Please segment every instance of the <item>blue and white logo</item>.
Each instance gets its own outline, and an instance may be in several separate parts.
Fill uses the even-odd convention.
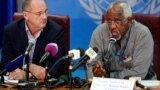
[[[93,19],[95,20],[93,21],[97,24],[100,23],[102,16],[102,15],[108,8],[110,4],[118,0],[80,0],[80,3],[85,10],[85,13],[87,13],[87,15]],[[156,14],[160,14],[160,0],[120,0],[122,1],[126,1],[131,7],[133,11],[133,12],[138,13]]]

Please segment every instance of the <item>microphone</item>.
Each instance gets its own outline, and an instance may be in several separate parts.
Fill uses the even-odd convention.
[[[85,53],[86,54],[82,56],[82,59],[77,63],[79,64],[77,64],[70,70],[74,71],[84,63],[88,60],[92,60],[97,56],[98,48],[96,47],[92,48],[94,49],[91,48],[87,49]]]
[[[79,58],[84,55],[84,50],[80,48],[76,48],[78,49],[75,49],[68,51],[69,54],[65,56],[64,56],[60,59],[65,59],[72,58],[70,59],[75,60]]]
[[[35,40],[34,39],[30,39],[29,42],[29,43],[24,54],[26,57],[28,55],[31,49],[35,43]]]
[[[45,49],[45,53],[41,58],[39,63],[41,64],[43,62],[51,55],[51,56],[55,56],[56,55],[58,51],[58,47],[56,43],[50,43],[46,45]]]
[[[58,80],[53,86],[56,87],[66,84],[68,84],[69,79],[67,75],[61,75]]]
[[[23,65],[24,55],[21,55],[19,56],[7,64],[5,65],[5,69],[0,72],[0,75],[2,75],[7,72],[10,72],[22,66]],[[25,62],[26,62],[26,61],[25,60]]]
[[[49,72],[56,67],[57,64],[63,60],[67,59],[68,58],[72,58],[74,60],[79,58],[81,58],[79,57],[84,55],[84,50],[80,48],[76,49],[70,50],[68,55],[64,56],[56,61],[54,65],[49,69]]]
[[[75,85],[79,87],[79,88],[83,86],[86,82],[86,80],[84,79],[79,78],[81,77],[77,77],[73,78],[73,82],[72,80],[73,85]]]
[[[148,87],[143,85],[138,81],[134,82],[136,83],[136,86],[141,88],[145,90],[152,90]]]
[[[129,80],[135,80],[135,83],[137,87],[147,90],[150,90],[150,88],[146,86],[144,86],[144,85],[140,83],[141,79],[141,77],[130,77]],[[128,78],[127,76],[126,78]]]
[[[110,38],[108,48],[107,48],[109,51],[112,45],[113,44],[117,41],[116,40],[115,38]]]
[[[110,38],[109,43],[107,50],[107,55],[106,55],[109,59],[110,54],[110,50],[116,41],[116,39],[114,38]]]

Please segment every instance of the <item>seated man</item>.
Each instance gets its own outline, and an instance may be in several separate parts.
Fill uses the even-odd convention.
[[[3,44],[2,51],[2,64],[4,64],[4,67],[6,62],[9,62],[25,52],[27,45],[29,40],[35,40],[35,43],[32,48],[29,54],[30,63],[29,68],[30,73],[38,79],[44,79],[45,77],[45,63],[39,64],[39,61],[45,52],[45,48],[48,43],[56,43],[58,46],[58,51],[57,55],[51,58],[51,60],[49,60],[49,69],[58,59],[66,54],[65,49],[64,31],[62,26],[53,21],[49,19],[47,19],[47,10],[48,10],[44,0],[24,0],[22,7],[23,13],[24,18],[21,19],[6,26],[4,32]],[[26,78],[26,74],[25,71],[20,68],[17,68],[17,69],[11,72],[8,72],[9,77],[11,78],[21,80],[19,79],[24,79]],[[52,70],[49,73],[51,76],[56,78],[63,74],[64,70],[64,64],[63,62],[59,64]]]
[[[119,1],[113,3],[108,10],[105,15],[106,19],[105,23],[99,25],[93,33],[90,44],[91,47],[97,47],[99,50],[98,54],[96,58],[93,62],[88,62],[88,69],[91,73],[92,71],[92,66],[93,68],[93,75],[99,77],[103,77],[118,78],[122,79],[127,78],[134,76],[137,76],[142,78],[143,79],[156,79],[156,75],[153,70],[152,68],[153,50],[154,44],[152,36],[149,29],[145,26],[135,20],[132,19],[132,13],[131,9],[127,3]]]

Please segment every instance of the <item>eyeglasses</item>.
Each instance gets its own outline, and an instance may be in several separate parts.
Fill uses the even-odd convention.
[[[48,10],[46,10],[43,12],[44,11],[37,12],[25,11],[35,15],[39,16],[39,17],[43,15],[44,13],[45,15],[48,14]]]
[[[119,25],[123,23],[123,22],[127,20],[128,19],[124,18],[123,19],[111,20],[106,20],[105,22],[109,25],[111,25],[113,23],[117,25]]]

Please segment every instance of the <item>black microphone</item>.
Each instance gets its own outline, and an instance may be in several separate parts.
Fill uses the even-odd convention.
[[[55,56],[56,55],[58,51],[58,47],[56,43],[50,43],[46,45],[45,49],[45,53],[41,58],[39,62],[40,64],[46,60],[50,55],[53,56]]]
[[[151,90],[149,87],[145,86],[142,84],[137,80],[136,82],[136,86],[146,90]]]
[[[131,79],[135,80],[135,85],[140,88],[147,90],[151,90],[149,87],[145,86],[138,81],[141,81],[141,77],[131,77],[128,76],[124,78],[127,79],[129,78],[129,80],[133,80]]]
[[[85,53],[85,55],[83,55],[81,59],[78,63],[79,64],[77,64],[70,70],[73,71],[74,71],[88,60],[92,60],[97,56],[98,48],[96,47],[92,48],[94,49],[91,48],[87,49]]]
[[[34,39],[30,39],[29,42],[29,43],[24,54],[26,57],[28,55],[31,49],[35,43],[35,40]]]
[[[56,87],[66,84],[68,84],[69,79],[67,75],[61,75],[58,80],[53,86]]]
[[[5,69],[0,72],[0,75],[2,75],[7,72],[10,72],[20,67],[22,67],[24,58],[24,55],[21,55],[19,56],[7,64],[5,65]],[[26,61],[25,60],[25,62],[26,62]]]
[[[80,88],[81,87],[86,83],[86,80],[84,79],[79,78],[81,77],[77,77],[73,78],[73,79],[72,83]]]

